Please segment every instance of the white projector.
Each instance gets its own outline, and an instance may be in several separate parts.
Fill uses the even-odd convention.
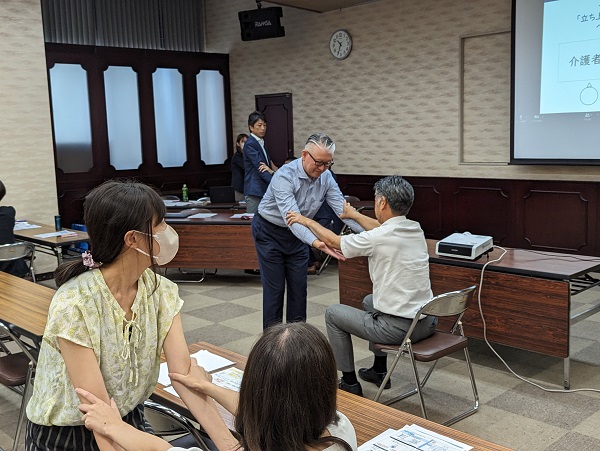
[[[463,233],[454,233],[447,237],[439,241],[436,245],[436,251],[437,255],[474,260],[489,250],[493,248],[493,241],[492,237],[488,236],[473,235],[467,231]]]

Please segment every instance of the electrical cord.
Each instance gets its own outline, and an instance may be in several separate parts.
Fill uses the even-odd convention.
[[[520,249],[520,251],[535,254],[545,256],[549,258],[545,259],[539,259],[542,260],[551,260],[572,261],[595,262],[600,262],[600,258],[591,258],[589,257],[585,258],[581,258],[574,255],[567,255],[560,257],[559,254],[547,252],[528,249]],[[494,246],[502,249],[504,249],[498,246]]]
[[[478,306],[480,315],[483,325],[483,337],[486,344],[508,370],[512,374],[519,379],[544,391],[556,393],[571,393],[587,391],[596,392],[600,392],[600,390],[591,388],[571,389],[555,389],[544,387],[520,375],[513,371],[503,358],[498,353],[487,339],[487,328],[481,304],[481,293],[483,282],[484,273],[487,266],[492,263],[500,261],[508,251],[500,246],[495,246],[503,251],[501,255],[497,258],[489,261],[484,264],[482,268],[480,278],[478,290]]]

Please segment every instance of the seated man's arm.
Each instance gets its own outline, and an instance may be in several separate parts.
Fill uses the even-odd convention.
[[[350,219],[356,221],[363,229],[367,230],[371,230],[375,228],[381,226],[378,220],[362,214],[357,210],[348,202],[344,201],[343,211],[339,218],[346,219]]]

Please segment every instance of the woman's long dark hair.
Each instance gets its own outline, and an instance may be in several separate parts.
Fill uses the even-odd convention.
[[[160,197],[153,189],[146,185],[132,180],[118,181],[106,182],[91,190],[86,197],[84,203],[84,220],[90,240],[90,251],[95,262],[103,264],[110,264],[120,255],[124,246],[124,236],[128,231],[135,230],[150,234],[153,226],[163,221],[166,211],[164,203]],[[54,275],[57,286],[60,286],[72,278],[84,273],[88,268],[83,265],[82,258],[77,260],[64,263],[57,268]],[[148,249],[153,263],[152,237],[148,235]]]
[[[242,381],[235,427],[240,436],[240,445],[246,451],[273,451],[277,450],[304,451],[306,447],[326,443],[339,443],[347,449],[352,450],[344,440],[334,437],[321,437],[327,426],[336,420],[337,373],[333,352],[326,338],[317,328],[306,323],[276,324],[266,330],[251,350]]]

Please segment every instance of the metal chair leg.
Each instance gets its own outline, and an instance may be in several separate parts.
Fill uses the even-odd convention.
[[[25,410],[32,393],[32,382],[35,372],[35,368],[34,363],[30,361],[28,371],[24,388],[23,397],[21,404],[17,426],[12,450],[17,451],[18,445],[19,443],[23,425],[25,418]]]
[[[320,275],[326,268],[330,262],[332,258],[330,255],[327,255],[321,264],[321,265],[319,268],[316,272],[317,275]]]
[[[472,408],[467,410],[460,414],[442,423],[445,427],[453,424],[477,412],[479,407],[479,398],[471,362],[469,353],[468,348],[464,348],[465,358],[469,373],[474,399],[474,404]]]

